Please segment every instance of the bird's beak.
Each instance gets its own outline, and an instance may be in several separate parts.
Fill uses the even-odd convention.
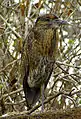
[[[64,20],[60,20],[59,23],[63,25],[69,25],[69,22]]]
[[[53,27],[58,28],[60,27],[58,26],[69,25],[70,25],[68,21],[65,20],[55,19],[51,21],[51,23],[50,21],[48,25],[53,28]]]
[[[57,19],[53,21],[60,25],[69,25],[69,22],[65,20],[64,20]]]

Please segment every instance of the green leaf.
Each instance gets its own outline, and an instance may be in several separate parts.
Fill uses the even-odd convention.
[[[79,104],[81,104],[81,100],[80,99]]]
[[[0,83],[0,89],[4,88],[3,87],[2,83],[1,85]]]
[[[68,43],[70,44],[74,44],[74,40],[73,39],[69,39]]]

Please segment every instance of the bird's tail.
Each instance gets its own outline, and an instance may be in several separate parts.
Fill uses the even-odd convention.
[[[25,75],[23,81],[23,87],[24,91],[27,104],[28,109],[31,109],[33,105],[37,102],[40,97],[40,88],[30,88],[28,82],[29,70],[29,66],[27,66],[29,65],[25,66]]]

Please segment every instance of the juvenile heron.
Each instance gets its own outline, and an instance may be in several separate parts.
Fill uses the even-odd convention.
[[[27,106],[29,109],[36,104],[36,103],[39,99],[41,95],[42,97],[42,101],[44,100],[44,96],[43,94],[46,87],[53,71],[53,69],[56,57],[58,46],[58,42],[59,38],[58,29],[61,25],[63,25],[67,24],[67,22],[59,19],[56,15],[52,14],[46,14],[38,17],[34,26],[31,30],[28,36],[27,41],[27,63],[25,65],[25,74],[23,82],[23,87],[27,104]],[[43,102],[42,104],[42,109],[43,107]]]

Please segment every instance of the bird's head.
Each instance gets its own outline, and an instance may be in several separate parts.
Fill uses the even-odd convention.
[[[46,15],[42,15],[38,17],[35,24],[36,26],[40,26],[48,28],[59,28],[59,26],[63,25],[67,25],[69,23],[67,21],[59,19],[55,14],[44,14]]]

